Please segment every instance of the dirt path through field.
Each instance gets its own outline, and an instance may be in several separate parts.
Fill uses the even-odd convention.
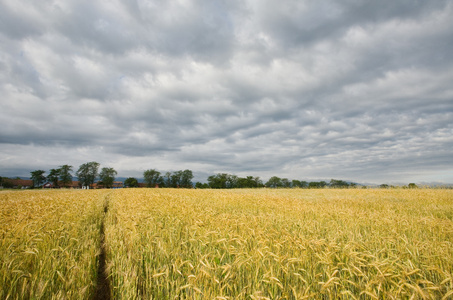
[[[105,217],[108,212],[109,204],[110,194],[106,195],[104,205],[104,213],[100,229],[100,250],[98,267],[97,272],[97,281],[95,294],[93,300],[107,300],[111,299],[110,284],[108,277],[107,267],[106,260],[106,252],[105,229],[104,225]]]

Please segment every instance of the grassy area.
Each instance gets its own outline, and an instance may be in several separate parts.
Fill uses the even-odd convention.
[[[92,299],[96,290],[101,231],[105,233],[108,278],[112,299],[316,299],[449,299],[453,297],[453,191],[422,189],[355,189],[335,190],[331,189],[309,190],[301,189],[209,190],[160,189],[124,189],[120,190],[72,191],[40,191],[0,192],[0,299]]]

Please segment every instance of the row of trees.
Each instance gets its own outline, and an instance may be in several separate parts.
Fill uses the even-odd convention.
[[[323,188],[327,187],[336,188],[343,188],[356,187],[356,183],[333,179],[329,182],[323,181],[315,181],[311,182],[296,180],[291,180],[274,176],[265,183],[258,177],[250,176],[240,177],[233,174],[219,173],[218,174],[209,176],[206,183],[197,182],[194,187],[199,188],[228,189],[229,188],[258,188],[262,187],[277,188]],[[194,186],[192,182],[193,176],[192,171],[187,169],[163,174],[155,169],[150,169],[143,172],[144,184],[148,187],[172,187],[191,188]],[[91,186],[99,178],[98,184],[104,187],[108,188],[112,187],[114,182],[117,171],[109,167],[103,167],[99,173],[100,164],[96,162],[88,162],[81,165],[75,174],[79,180],[79,186]],[[48,174],[43,170],[37,170],[30,172],[34,187],[38,187],[47,181],[52,183],[54,187],[66,187],[72,185],[73,171],[73,167],[69,165],[63,165],[58,168],[49,170]],[[140,185],[135,177],[128,177],[123,184],[127,187],[137,187]],[[414,183],[410,183],[407,188],[418,188]],[[388,188],[393,187],[383,183],[380,188]]]
[[[98,177],[100,179],[98,183],[108,188],[112,187],[117,171],[109,167],[102,168],[99,174],[99,168],[100,164],[96,162],[88,162],[79,166],[79,168],[76,172],[76,175],[79,180],[79,186],[89,186],[93,184]],[[56,169],[50,169],[46,176],[44,170],[36,170],[31,172],[31,178],[33,181],[33,187],[41,187],[46,181],[51,182],[54,187],[67,187],[72,185],[72,180],[73,176],[71,172],[73,172],[73,166],[67,165],[63,165]]]
[[[259,188],[263,187],[278,188],[322,188],[326,187],[341,188],[355,187],[357,185],[341,180],[337,180],[333,179],[328,183],[324,181],[316,182],[311,182],[295,180],[290,180],[286,178],[280,178],[276,176],[271,177],[265,184],[259,177],[250,176],[242,177],[233,174],[221,173],[207,177],[207,183],[195,182],[195,188],[229,189],[230,188]],[[163,175],[155,169],[150,169],[143,172],[144,183],[148,187],[176,187],[191,188],[194,186],[192,182],[193,175],[191,170],[177,171],[172,173],[168,171]],[[139,187],[138,180],[133,177],[128,177],[123,184],[127,187]]]
[[[194,176],[191,170],[181,170],[173,172],[167,172],[163,175],[155,169],[150,169],[143,172],[144,183],[148,187],[171,187],[178,188],[176,187],[187,188],[192,188],[193,186],[192,180]],[[125,180],[125,186],[130,187],[134,187],[138,186],[138,182],[136,178],[130,177]]]
[[[337,188],[343,188],[356,187],[356,184],[351,182],[351,183],[345,182],[347,181],[333,179],[329,182],[323,181],[315,181],[311,182],[295,180],[291,180],[291,181],[286,178],[281,178],[274,176],[269,179],[269,181],[264,184],[268,187],[277,188],[281,187],[282,188],[322,188],[326,187]]]
[[[49,175],[45,176],[46,171],[42,170],[36,170],[31,172],[31,178],[33,181],[33,186],[36,187],[42,186],[46,181],[53,182],[51,183],[55,186],[63,185],[61,186],[67,186],[71,185],[72,181],[72,176],[71,172],[73,167],[69,165],[63,165],[58,168],[49,170]]]
[[[215,188],[219,189],[232,188],[257,188],[261,187],[280,188],[323,188],[328,186],[334,188],[343,188],[354,187],[357,185],[341,180],[337,180],[333,179],[328,183],[324,181],[316,182],[311,182],[296,180],[290,180],[286,178],[282,178],[275,176],[272,177],[265,183],[258,177],[249,176],[245,177],[239,177],[235,175],[224,173],[218,173],[220,174],[209,176],[207,180],[208,184],[204,184],[197,182],[196,187],[199,188]]]
[[[403,188],[407,188],[412,189],[418,188],[418,186],[414,183],[410,183],[406,186],[403,186]],[[381,184],[379,187],[384,189],[395,188],[396,188],[396,186],[385,184]]]
[[[197,182],[194,187],[199,188],[228,189],[229,188],[258,188],[262,187],[279,188],[322,188],[326,187],[341,188],[355,187],[355,183],[349,183],[345,181],[332,179],[329,183],[324,181],[316,182],[311,182],[296,180],[291,180],[274,176],[265,183],[258,177],[251,176],[241,177],[233,174],[219,173],[218,174],[209,176],[206,183]],[[144,183],[148,187],[172,187],[191,188],[194,186],[192,182],[193,174],[191,170],[181,170],[173,172],[167,172],[162,175],[161,172],[155,169],[150,169],[143,172]],[[98,184],[108,188],[112,187],[117,171],[109,167],[102,168],[100,174],[99,171],[100,164],[96,162],[88,162],[79,166],[75,174],[79,180],[79,186],[90,186],[99,178]],[[69,165],[63,165],[58,168],[50,170],[46,177],[44,170],[36,170],[31,172],[31,178],[33,181],[34,187],[38,187],[47,181],[52,182],[54,187],[66,187],[72,184],[72,176],[73,167]],[[139,187],[138,180],[133,177],[128,177],[123,184],[127,187]]]
[[[233,188],[251,188],[264,187],[262,180],[258,177],[248,176],[244,178],[235,175],[223,173],[218,173],[220,174],[209,176],[207,180],[209,182],[206,184],[197,183],[196,186],[198,188],[212,188],[216,189]]]
[[[80,182],[82,186],[91,186],[99,176],[98,184],[103,186],[107,188],[111,188],[115,180],[115,176],[117,175],[117,171],[110,167],[103,167],[99,174],[98,171],[100,164],[96,162],[89,162],[81,165],[76,173],[76,175]]]

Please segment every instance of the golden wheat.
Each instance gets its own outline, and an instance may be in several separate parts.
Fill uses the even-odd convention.
[[[0,192],[0,254],[1,258],[0,275],[0,299],[88,299],[93,292],[96,281],[97,254],[99,247],[99,229],[104,195],[106,191],[49,191],[35,190],[16,192]]]
[[[431,299],[446,298],[452,295],[453,245],[453,192],[446,190],[231,190],[224,191],[211,190],[142,189],[117,191],[112,199],[106,229],[109,252],[109,262],[114,297],[122,299],[142,298],[164,299],[250,299],[367,298],[372,299],[388,298],[392,299],[409,298]]]
[[[92,299],[95,291],[101,229],[105,230],[108,271],[112,298],[119,299],[407,299],[451,299],[453,295],[453,191],[422,189],[363,190],[359,189],[339,190],[328,189],[314,190],[295,189],[215,190],[151,189],[124,189],[93,191],[44,191],[0,192],[0,257],[0,299]]]

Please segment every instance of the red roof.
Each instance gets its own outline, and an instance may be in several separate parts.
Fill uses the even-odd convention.
[[[146,183],[138,183],[138,187],[140,188],[144,188],[148,187],[148,184]],[[158,188],[159,188],[159,184],[155,184],[154,186],[151,187]]]
[[[14,179],[4,178],[3,181],[5,182],[9,182],[14,186],[33,186],[33,182],[32,180],[18,179]]]

